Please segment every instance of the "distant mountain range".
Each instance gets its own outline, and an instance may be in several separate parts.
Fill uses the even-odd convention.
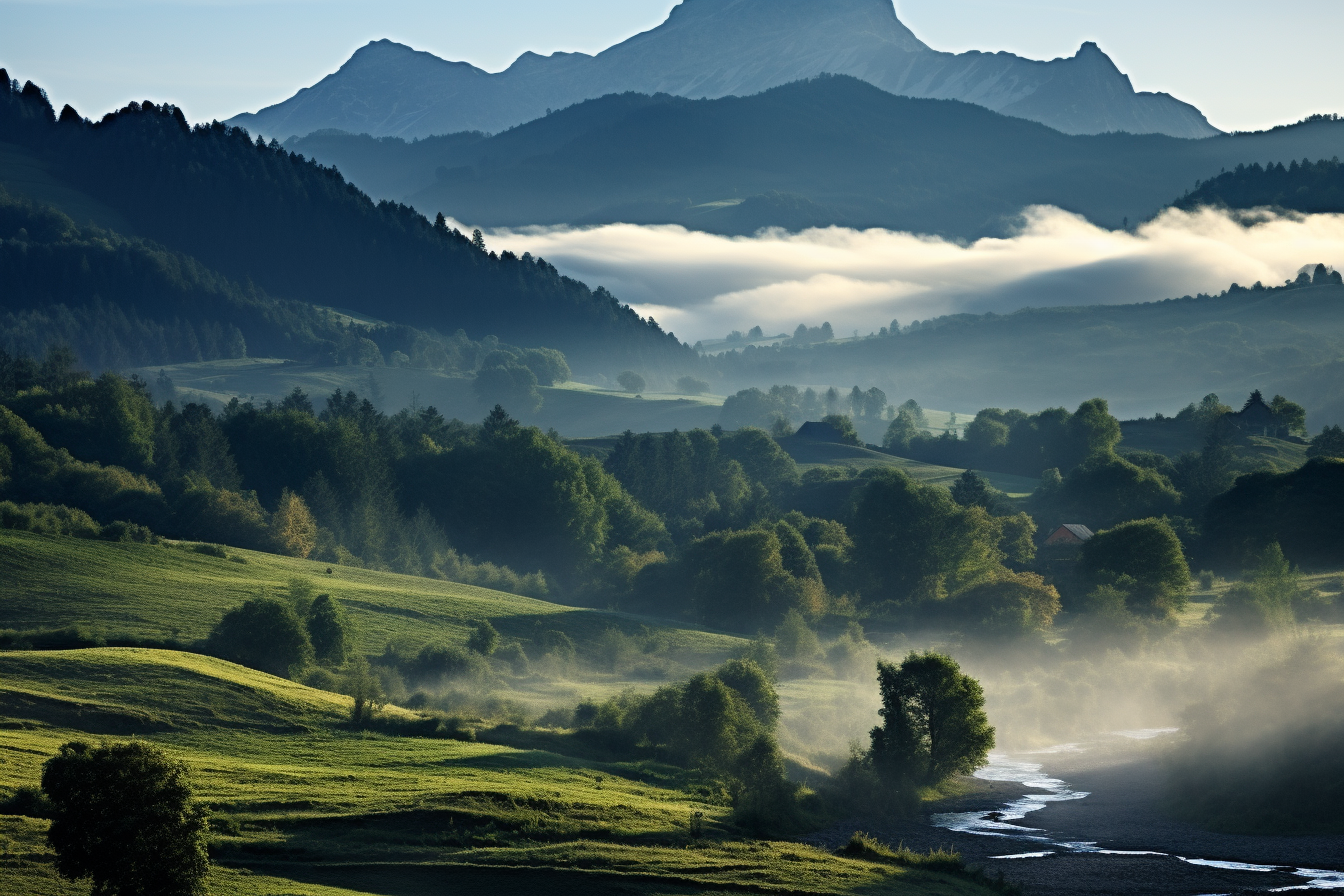
[[[1129,79],[1095,43],[1084,43],[1075,56],[1047,61],[1030,60],[1005,52],[946,53],[929,48],[898,20],[891,0],[683,0],[662,24],[593,56],[580,53],[523,54],[506,71],[491,74],[464,62],[451,62],[384,39],[360,48],[338,71],[280,104],[232,118],[229,123],[281,140],[328,128],[408,139],[466,131],[498,132],[585,100],[625,92],[705,98],[749,95],[824,73],[852,75],[894,95],[967,101],[1010,116],[1032,120],[1072,135],[1119,131],[1199,138],[1219,133],[1195,107],[1164,93],[1135,92]]]
[[[1240,164],[1344,156],[1344,121],[1323,118],[1265,132],[1186,140],[1158,134],[1066,135],[1047,127],[963,102],[898,97],[849,76],[822,76],[746,97],[698,100],[663,95],[623,94],[588,101],[491,137],[472,132],[410,141],[325,131],[287,141],[286,147],[335,166],[374,196],[407,202],[429,216],[439,212],[477,227],[538,224],[675,223],[710,232],[749,234],[762,227],[871,226],[971,238],[1008,232],[1025,205],[1052,204],[1108,227],[1136,224],[1171,204],[1196,183]]]

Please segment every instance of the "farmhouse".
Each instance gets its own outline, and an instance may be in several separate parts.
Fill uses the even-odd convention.
[[[1282,425],[1276,413],[1264,401],[1260,390],[1255,390],[1251,395],[1241,411],[1231,415],[1234,425],[1242,431],[1269,435],[1275,433]]]
[[[804,422],[795,433],[795,437],[801,440],[818,442],[843,443],[843,434],[834,426],[827,422],[814,422]]]
[[[1093,537],[1093,533],[1086,525],[1076,524],[1062,524],[1046,538],[1044,543],[1048,545],[1069,544],[1081,544]]]

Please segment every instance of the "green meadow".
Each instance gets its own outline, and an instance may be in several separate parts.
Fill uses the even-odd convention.
[[[449,740],[387,736],[348,727],[348,699],[198,655],[162,650],[102,649],[0,653],[0,699],[5,707],[0,735],[0,787],[7,793],[37,783],[42,762],[67,740],[136,737],[155,743],[189,766],[199,798],[211,810],[212,892],[274,896],[526,891],[605,893],[971,893],[985,891],[963,874],[836,856],[798,843],[754,840],[731,827],[723,801],[694,795],[683,771],[653,763],[597,763],[537,750]],[[0,818],[0,893],[72,894],[88,890],[55,878],[44,842],[45,821],[11,814]]]

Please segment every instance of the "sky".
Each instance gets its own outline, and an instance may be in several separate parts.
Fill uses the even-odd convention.
[[[91,118],[134,100],[171,101],[183,107],[191,121],[221,119],[283,100],[331,72],[362,44],[385,36],[453,60],[464,60],[496,72],[525,50],[595,52],[661,22],[675,3],[669,0],[386,0],[376,3],[339,0],[0,0],[0,63],[15,77],[45,86],[58,106],[67,102]],[[1344,65],[1338,48],[1344,31],[1344,3],[1339,0],[945,0],[897,0],[899,17],[926,43],[940,50],[1006,50],[1042,60],[1072,54],[1083,40],[1096,40],[1140,90],[1166,91],[1201,108],[1215,125],[1224,129],[1255,129],[1298,120],[1311,112],[1344,112]]]

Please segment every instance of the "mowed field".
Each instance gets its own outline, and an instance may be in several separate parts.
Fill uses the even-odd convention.
[[[540,751],[447,740],[387,736],[348,728],[346,699],[209,658],[169,650],[107,649],[0,653],[0,789],[7,793],[37,784],[42,762],[67,741],[135,737],[158,745],[189,766],[198,795],[211,811],[212,893],[246,896],[416,896],[431,893],[689,893],[948,894],[986,892],[965,877],[841,857],[795,843],[754,840],[730,828],[726,806],[691,796],[680,771],[650,763],[594,763]],[[21,815],[0,815],[0,893],[85,894],[89,889],[57,879],[44,841],[46,821]],[[701,835],[691,833],[698,813]]]

